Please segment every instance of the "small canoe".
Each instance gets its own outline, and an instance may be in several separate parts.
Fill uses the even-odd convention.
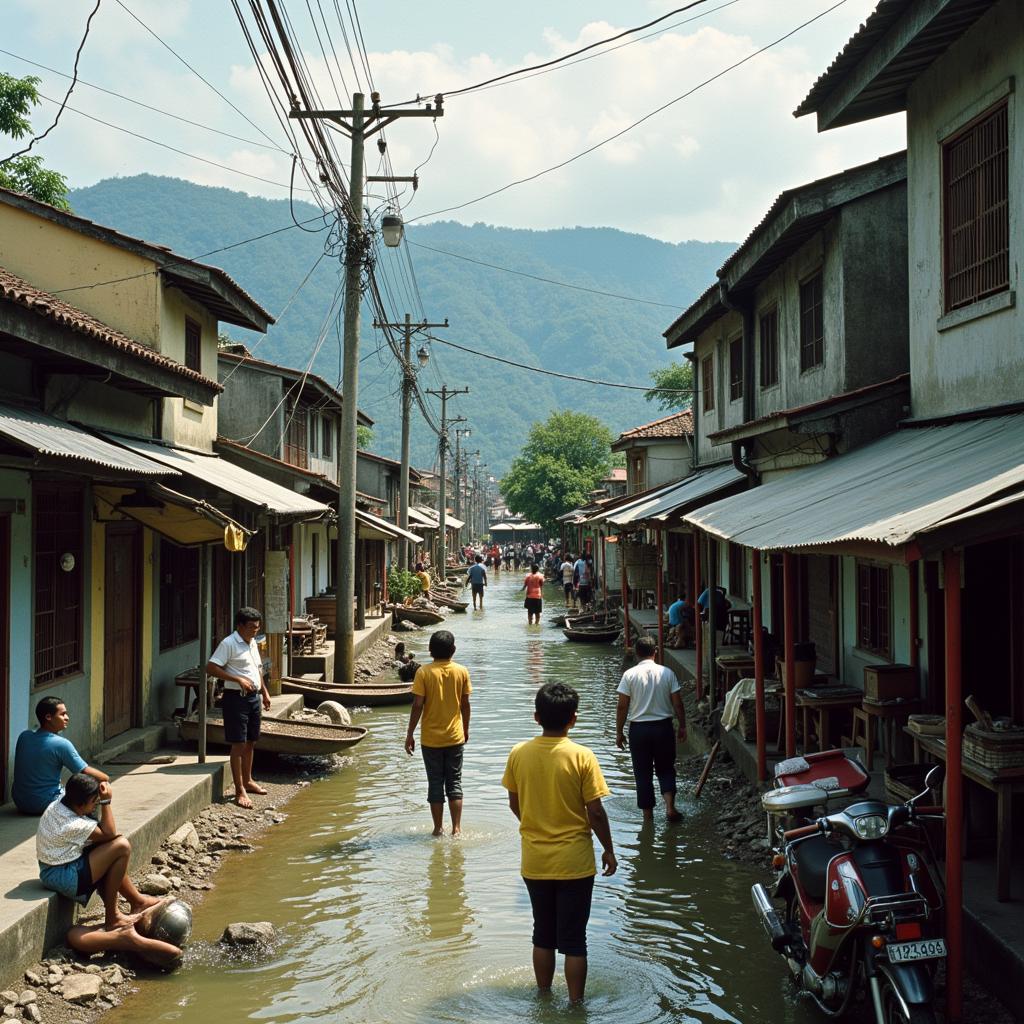
[[[577,629],[602,628],[611,628],[612,622],[606,613],[588,614],[577,616],[567,615],[564,623],[568,628]],[[621,628],[616,618],[614,624],[617,628]]]
[[[329,755],[354,746],[367,735],[367,729],[359,726],[345,726],[293,721],[263,717],[261,725],[261,734],[256,746],[263,752],[304,756]],[[207,743],[218,746],[231,746],[225,739],[223,719],[218,715],[211,715],[206,722]],[[183,740],[196,744],[199,736],[199,724],[195,717],[178,719],[179,732]]]
[[[450,608],[457,613],[465,613],[469,602],[457,600],[456,598],[431,592],[432,600],[437,604]]]
[[[335,685],[324,683],[318,684],[283,676],[281,683],[283,693],[302,695],[306,706],[314,708],[326,700],[336,701],[346,707],[367,707],[388,706],[411,703],[413,699],[410,683],[355,685]]]
[[[565,613],[552,616],[549,620],[550,624],[559,628],[565,627],[567,624],[566,619],[567,617]]]
[[[390,611],[400,620],[411,622],[417,625],[432,625],[441,623],[445,621],[445,616],[441,613],[421,608],[408,607],[401,605],[390,604],[385,606]]]
[[[595,643],[612,643],[622,630],[616,625],[614,628],[597,628],[585,629],[563,628],[563,632],[567,639],[574,642]]]

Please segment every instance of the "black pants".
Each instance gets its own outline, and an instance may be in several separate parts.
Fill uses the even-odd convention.
[[[558,879],[524,879],[530,897],[534,920],[533,945],[545,949],[556,949],[564,955],[587,956],[586,932],[590,914],[594,879],[593,875],[582,878],[566,880]]]
[[[652,776],[656,773],[662,794],[676,792],[676,775],[675,768],[676,744],[672,718],[651,721],[635,722],[629,724],[629,746],[637,792],[637,806],[642,809],[653,809],[655,805],[655,795]]]

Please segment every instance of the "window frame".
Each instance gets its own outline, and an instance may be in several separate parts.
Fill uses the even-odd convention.
[[[714,375],[714,350],[711,353],[703,357],[700,362],[701,380],[702,412],[706,413],[714,411],[715,407]]]
[[[200,550],[179,545],[165,538],[160,538],[159,560],[158,611],[158,649],[163,652],[198,641],[200,604],[199,581]]]
[[[747,549],[743,546],[730,541],[728,545],[728,559],[729,593],[743,601],[748,601],[747,586]]]
[[[820,267],[801,281],[799,287],[799,345],[800,369],[801,374],[812,371],[824,365],[825,320],[824,315],[824,268]],[[808,343],[807,334],[807,326],[808,312],[813,317],[816,311],[821,330]],[[816,286],[818,291],[817,300],[808,308],[805,304],[805,297],[807,290]]]
[[[762,312],[759,317],[758,326],[759,352],[759,383],[762,391],[780,385],[779,369],[779,306],[775,304]],[[772,328],[770,361],[766,357],[765,323],[772,322]],[[769,364],[773,373],[771,379],[766,379],[766,368]]]
[[[1011,163],[1010,159],[1012,123],[1010,95],[1006,94],[940,140],[942,267],[942,308],[945,315],[969,308],[984,300],[1009,291],[1011,287],[1010,228]],[[1002,146],[966,170],[954,181],[951,165],[956,150],[972,136],[979,136],[987,124],[1001,117],[1004,124],[996,130],[1002,133]],[[973,194],[975,216],[956,225],[952,224],[952,212],[960,205],[953,193],[958,184],[965,185],[965,191]],[[969,266],[952,269],[957,232],[973,236],[971,247],[974,262]],[[1003,263],[1003,276],[997,284],[980,285],[981,267],[996,261]],[[1002,198],[977,213],[981,200],[980,193],[988,182],[1002,184]],[[1001,235],[1004,245],[979,256],[981,235],[988,237]],[[954,298],[954,280],[970,276],[974,282],[969,295]],[[985,174],[986,168],[994,165],[999,160],[995,175]],[[996,232],[992,232],[989,218],[999,221]]]
[[[893,602],[892,567],[888,564],[856,559],[855,566],[856,645],[859,650],[891,661],[893,638]]]
[[[308,469],[310,453],[309,444],[309,406],[293,400],[286,403],[285,422],[283,441],[283,461],[302,469]]]
[[[332,416],[328,414],[321,414],[321,432],[320,449],[321,457],[326,460],[332,460],[334,456],[334,420]]]
[[[741,335],[730,340],[729,345],[729,398],[730,402],[742,400],[744,392],[743,353],[743,336]]]
[[[185,345],[183,362],[186,367],[197,372],[202,373],[202,327],[198,322],[186,316],[185,321]]]

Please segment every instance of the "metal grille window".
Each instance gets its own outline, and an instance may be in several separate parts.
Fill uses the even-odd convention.
[[[778,309],[775,308],[761,316],[759,327],[760,351],[760,386],[765,389],[779,383],[778,353]]]
[[[34,576],[34,685],[40,685],[81,670],[84,560],[83,555],[83,495],[80,487],[61,484],[36,484],[33,493],[34,521],[33,554]]]
[[[945,308],[948,312],[1009,288],[1008,106],[1005,102],[985,113],[943,144],[944,204]]]
[[[800,288],[800,359],[801,373],[823,363],[824,337],[823,296],[823,274],[819,272],[802,284]]]
[[[199,550],[181,547],[163,539],[160,546],[160,649],[164,650],[198,639],[199,628]]]
[[[712,411],[715,406],[714,383],[714,370],[713,355],[708,355],[701,360],[701,375],[702,407],[705,412]]]
[[[185,323],[185,366],[201,373],[201,330],[200,325],[190,319],[186,318]]]
[[[889,567],[857,562],[857,629],[858,645],[861,649],[889,658],[891,653],[891,572]]]
[[[730,401],[734,401],[742,398],[744,385],[743,374],[743,341],[741,337],[730,342],[729,351],[730,385]]]

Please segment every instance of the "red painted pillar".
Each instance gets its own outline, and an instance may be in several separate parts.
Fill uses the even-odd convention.
[[[958,550],[946,550],[943,555],[945,601],[946,724],[946,939],[948,944],[946,973],[947,1019],[951,1024],[960,1024],[963,1010],[963,979],[962,847],[963,819],[962,729],[962,639],[961,600],[961,556]]]
[[[767,777],[766,760],[764,661],[762,626],[761,554],[758,550],[752,550],[752,620],[754,655],[757,778],[763,782]]]
[[[700,593],[701,565],[699,532],[694,528],[693,535],[693,586],[691,601],[693,608],[695,631],[695,652],[696,670],[695,674],[696,686],[696,698],[699,702],[703,696],[702,637],[700,611],[696,601]]]
[[[656,567],[657,571],[656,588],[656,601],[658,620],[658,635],[659,663],[664,664],[664,633],[663,610],[663,573],[662,569],[663,543],[662,529],[660,527],[656,530],[657,544],[657,552]]]
[[[787,759],[795,756],[796,749],[795,742],[796,722],[795,699],[795,575],[794,554],[785,551],[783,558],[784,611],[785,707],[785,746]]]

